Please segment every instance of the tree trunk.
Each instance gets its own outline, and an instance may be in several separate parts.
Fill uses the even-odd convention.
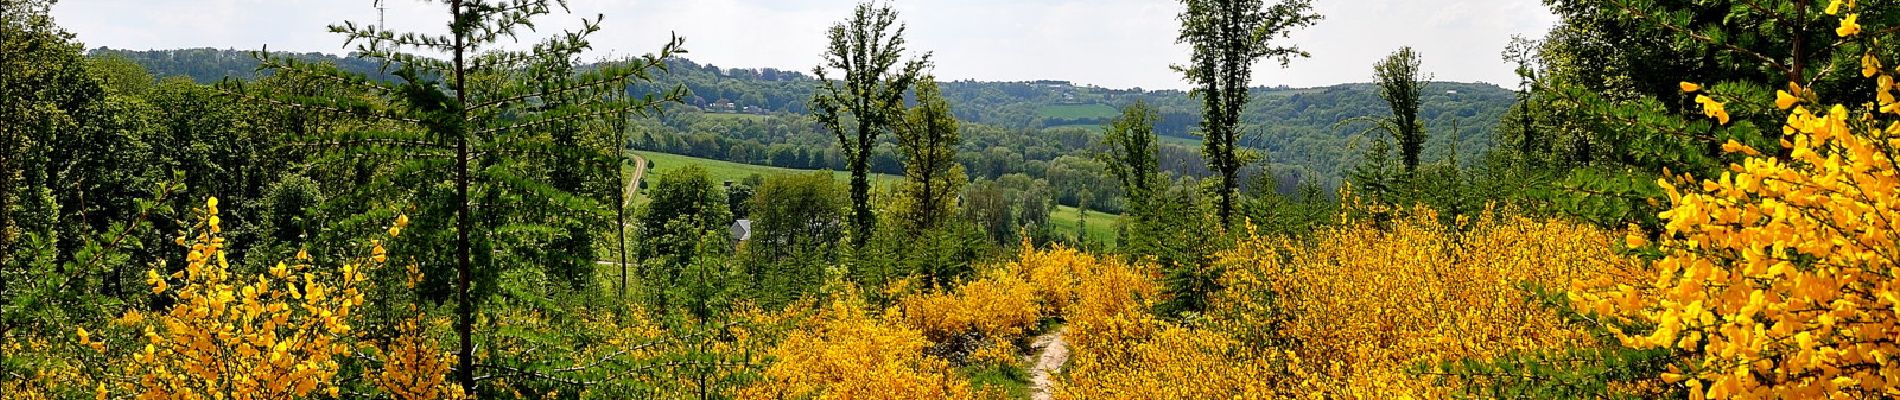
[[[621,177],[617,182],[615,199],[616,217],[618,232],[617,244],[619,256],[620,282],[618,286],[617,295],[619,299],[624,300],[628,283],[628,269],[625,208],[627,201],[628,189],[639,183],[629,181],[625,174],[625,168],[621,165],[616,165],[616,176]],[[627,157],[624,123],[627,117],[623,114],[617,114],[613,126],[616,139],[614,148],[619,160],[623,162]],[[635,159],[635,170],[641,169],[644,165],[639,159]]]
[[[457,313],[458,320],[455,328],[459,343],[456,377],[458,382],[473,399],[479,397],[474,387],[472,329],[474,318],[473,314],[471,245],[469,232],[471,228],[469,198],[469,133],[467,127],[465,64],[465,35],[461,32],[451,32],[454,37],[453,57],[454,69],[454,84],[457,101],[453,111],[456,115],[451,128],[456,138],[456,158],[455,177],[457,189],[456,193]],[[450,4],[453,26],[463,26],[462,0],[451,0]]]
[[[870,125],[860,116],[858,124],[858,149],[855,156],[849,162],[852,175],[851,192],[853,203],[853,223],[855,230],[852,240],[854,247],[861,250],[865,247],[874,228],[875,221],[869,202],[868,162],[876,143],[870,138]]]

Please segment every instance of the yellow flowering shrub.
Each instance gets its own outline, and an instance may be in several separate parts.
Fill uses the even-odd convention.
[[[1076,303],[1085,288],[1099,287],[1102,282],[1090,281],[1086,279],[1102,277],[1104,268],[1119,272],[1129,269],[1117,260],[1098,258],[1075,249],[1059,246],[1046,250],[1037,250],[1026,240],[1016,260],[1004,265],[1005,269],[1026,279],[1035,287],[1037,301],[1041,303],[1045,315],[1059,316],[1068,314],[1070,305]]]
[[[193,228],[197,235],[189,241],[186,268],[168,277],[181,283],[172,293],[177,303],[145,327],[143,351],[132,355],[140,399],[194,399],[228,395],[238,398],[273,399],[301,398],[321,391],[336,397],[337,358],[352,351],[347,339],[353,328],[349,321],[352,311],[363,304],[363,287],[368,284],[364,269],[379,267],[384,248],[376,243],[371,263],[346,263],[337,271],[315,271],[307,264],[274,266],[268,273],[250,277],[229,274],[216,197],[206,202],[203,221]],[[155,294],[169,290],[168,279],[154,269],[146,274]]]
[[[187,250],[184,267],[170,274],[148,269],[145,278],[152,294],[173,300],[167,308],[149,313],[130,310],[107,326],[77,326],[72,331],[82,354],[68,354],[74,363],[44,366],[39,373],[62,381],[35,380],[2,384],[8,398],[61,397],[77,386],[99,398],[178,399],[282,399],[336,397],[344,395],[340,361],[361,349],[386,356],[371,381],[397,399],[460,398],[461,389],[443,379],[453,359],[415,331],[419,320],[411,320],[398,328],[399,334],[379,349],[360,339],[358,309],[365,305],[365,294],[370,288],[369,273],[388,262],[383,240],[399,235],[408,218],[400,215],[386,237],[371,241],[366,252],[333,269],[321,269],[309,264],[309,254],[300,251],[294,259],[256,274],[231,273],[217,198],[210,198],[198,212],[201,218],[175,241]],[[59,354],[64,350],[44,345],[35,353]]]
[[[1055,399],[1076,399],[1233,398],[1259,398],[1268,396],[1275,358],[1260,356],[1242,346],[1240,341],[1221,331],[1187,327],[1160,319],[1150,311],[1160,292],[1152,265],[1131,265],[1114,258],[1100,258],[1070,249],[1058,248],[1046,251],[1026,251],[1019,262],[1033,276],[1054,277],[1053,281],[1072,286],[1047,292],[1068,294],[1054,300],[1067,303],[1063,308],[1068,325],[1065,335],[1071,355],[1063,377],[1056,386]]]
[[[1051,250],[1025,252],[1020,262],[1031,271],[1068,270],[1072,278],[1061,280],[1073,288],[1051,292],[1069,292],[1063,315],[1067,322],[1065,337],[1073,353],[1072,362],[1079,364],[1090,356],[1101,355],[1110,359],[1118,351],[1150,336],[1161,327],[1162,322],[1149,311],[1160,295],[1156,274],[1152,265],[1131,265],[1115,258],[1094,256],[1071,249],[1059,247]]]
[[[1109,398],[1438,398],[1453,395],[1446,383],[1416,373],[1416,367],[1443,360],[1489,357],[1507,352],[1588,345],[1590,337],[1579,328],[1568,326],[1557,313],[1532,302],[1526,285],[1561,288],[1598,273],[1620,257],[1612,253],[1612,233],[1586,225],[1484,214],[1474,221],[1461,218],[1458,226],[1444,226],[1430,209],[1418,209],[1383,230],[1367,222],[1320,231],[1309,244],[1251,234],[1217,258],[1225,289],[1215,295],[1212,310],[1191,325],[1161,320],[1147,310],[1154,279],[1130,269],[1080,276],[1084,288],[1069,311],[1072,364],[1058,392],[1058,398],[1088,399]]]
[[[970,398],[975,395],[968,382],[954,373],[947,361],[924,355],[924,350],[931,344],[921,332],[902,323],[886,321],[867,314],[862,304],[841,300],[829,305],[817,316],[813,326],[791,333],[769,352],[776,362],[766,368],[762,381],[739,391],[739,398],[759,399],[814,398],[849,399],[909,399]]]
[[[372,377],[376,387],[394,398],[404,400],[429,400],[465,398],[462,388],[448,380],[458,358],[451,352],[442,348],[424,335],[423,328],[424,317],[419,313],[414,317],[401,321],[396,328],[396,336],[375,349],[382,354],[382,367]]]
[[[1621,334],[1624,343],[1636,347],[1674,349],[1688,357],[1662,379],[1688,388],[1693,398],[1876,398],[1900,396],[1900,363],[1894,360],[1900,323],[1900,269],[1895,221],[1900,221],[1900,171],[1893,156],[1900,147],[1900,102],[1895,101],[1894,71],[1883,68],[1877,56],[1870,51],[1860,56],[1863,76],[1873,78],[1876,101],[1853,110],[1840,105],[1809,109],[1816,94],[1795,84],[1778,94],[1777,107],[1788,110],[1780,154],[1765,154],[1740,143],[1726,143],[1723,150],[1747,157],[1718,177],[1706,177],[1697,184],[1683,176],[1659,180],[1673,208],[1660,214],[1666,222],[1662,236],[1653,245],[1661,258],[1634,271],[1645,278],[1635,284],[1587,283],[1572,298],[1614,319],[1654,328]],[[1861,30],[1849,0],[1837,34],[1845,38],[1859,34]],[[1648,237],[1631,236],[1629,246],[1650,246]],[[1829,5],[1828,14],[1843,13],[1841,0]]]
[[[981,278],[969,281],[950,290],[906,296],[897,300],[893,310],[888,315],[923,332],[925,336],[935,342],[942,342],[956,335],[975,332],[986,338],[1007,338],[1019,336],[1035,325],[1040,316],[1040,310],[1036,300],[1036,289],[1027,281],[1005,269],[993,269]]]
[[[1443,225],[1434,211],[1420,208],[1383,229],[1361,222],[1319,232],[1310,246],[1295,246],[1275,239],[1252,236],[1219,258],[1230,272],[1222,278],[1227,289],[1217,296],[1214,327],[1254,340],[1282,339],[1293,363],[1288,366],[1295,392],[1322,394],[1328,397],[1381,398],[1393,396],[1442,397],[1450,394],[1438,384],[1407,370],[1419,365],[1466,358],[1486,358],[1512,351],[1567,348],[1589,344],[1587,332],[1567,325],[1557,312],[1532,302],[1525,287],[1568,288],[1573,282],[1595,276],[1618,256],[1611,252],[1612,233],[1581,224],[1482,214],[1474,221],[1459,217],[1456,227]]]

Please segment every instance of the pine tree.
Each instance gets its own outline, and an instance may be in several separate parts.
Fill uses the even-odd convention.
[[[577,54],[591,46],[588,37],[599,30],[600,17],[583,20],[580,30],[546,37],[527,50],[503,50],[500,42],[519,40],[534,30],[535,19],[566,3],[547,0],[448,0],[447,34],[404,33],[349,22],[329,28],[345,36],[359,57],[381,62],[400,79],[385,83],[260,52],[261,62],[275,73],[319,77],[333,84],[366,88],[376,98],[274,96],[260,99],[287,107],[349,115],[376,121],[319,141],[357,157],[394,163],[381,178],[391,185],[419,185],[417,197],[426,200],[417,225],[453,231],[453,238],[434,238],[442,248],[422,255],[444,258],[433,265],[454,265],[454,288],[459,346],[456,379],[463,387],[475,390],[473,334],[479,278],[490,286],[499,266],[529,263],[496,261],[495,257],[534,253],[533,248],[545,246],[541,232],[561,232],[577,224],[568,218],[587,219],[606,214],[600,202],[562,189],[578,187],[563,169],[585,164],[619,164],[618,146],[609,154],[554,134],[585,122],[653,109],[680,96],[680,91],[636,99],[623,97],[628,81],[650,81],[652,70],[664,68],[663,60],[683,51],[676,36],[655,55],[577,68]],[[424,54],[447,54],[448,60],[430,58]]]

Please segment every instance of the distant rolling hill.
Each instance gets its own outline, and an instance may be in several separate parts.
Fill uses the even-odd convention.
[[[963,161],[982,178],[1015,171],[1035,174],[1049,166],[997,164],[1047,163],[1066,155],[1086,157],[1093,147],[1093,136],[1125,106],[1141,100],[1159,108],[1164,115],[1156,130],[1165,137],[1167,166],[1180,174],[1203,175],[1206,169],[1197,167],[1199,103],[1180,90],[1112,89],[1063,81],[991,82],[967,81],[943,82],[944,92],[959,119],[967,121]],[[642,149],[750,164],[811,168],[835,164],[834,137],[818,130],[804,117],[815,84],[802,65],[787,69],[763,68],[727,68],[675,58],[656,82],[633,86],[635,94],[648,93],[683,84],[690,92],[685,104],[647,123],[648,137]],[[1351,122],[1390,114],[1371,83],[1349,83],[1317,88],[1258,88],[1242,119],[1250,135],[1242,144],[1263,150],[1276,172],[1333,186],[1359,158],[1353,144],[1367,140],[1359,135],[1371,125]],[[1433,82],[1422,100],[1421,117],[1429,133],[1424,159],[1444,161],[1455,147],[1461,160],[1472,160],[1494,146],[1495,127],[1514,101],[1514,92],[1488,83]],[[92,55],[126,57],[158,76],[184,76],[200,82],[213,82],[231,76],[240,79],[255,77],[257,64],[248,51],[209,49],[133,51],[94,49]],[[307,61],[334,62],[342,69],[388,80],[375,62],[318,53],[291,54]],[[896,172],[888,161],[878,166],[885,173]]]

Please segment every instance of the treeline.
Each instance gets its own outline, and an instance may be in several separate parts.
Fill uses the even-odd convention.
[[[1205,163],[1198,159],[1200,108],[1183,90],[1110,89],[1061,81],[1013,82],[948,81],[940,83],[956,117],[998,139],[986,140],[973,134],[961,149],[973,171],[981,170],[980,165],[1053,159],[1062,155],[1084,155],[1093,151],[1081,134],[1096,135],[1124,107],[1139,101],[1153,106],[1161,113],[1154,130],[1161,136],[1178,139],[1164,144],[1166,170],[1188,176],[1206,176]],[[830,135],[801,122],[812,85],[791,82],[809,77],[776,70],[725,69],[679,59],[670,73],[659,77],[649,88],[684,85],[692,95],[683,109],[665,115],[648,135],[678,137],[654,139],[646,149],[738,162],[800,168],[819,167],[812,155],[825,151]],[[1249,139],[1242,145],[1263,151],[1271,167],[1289,180],[1313,180],[1328,188],[1337,187],[1371,139],[1362,120],[1386,114],[1385,104],[1372,84],[1342,84],[1321,88],[1255,88],[1249,90],[1261,100],[1249,103],[1243,114]],[[1426,157],[1436,160],[1448,159],[1455,150],[1459,159],[1474,160],[1493,146],[1496,124],[1514,100],[1512,91],[1484,83],[1432,82],[1421,100],[1421,120],[1431,130],[1447,133],[1430,138]],[[781,144],[780,157],[757,157],[758,150]],[[752,125],[774,116],[787,121],[761,126]],[[778,80],[765,80],[763,71],[776,71]],[[802,157],[787,154],[808,143]],[[737,158],[728,152],[733,145],[744,148]],[[894,171],[892,163],[883,162],[880,172]],[[721,136],[728,140],[715,151],[712,146]],[[759,139],[762,128],[776,136]],[[748,140],[757,146],[737,144]]]
[[[1098,135],[1117,109],[1138,101],[1153,105],[1161,114],[1154,127],[1159,135],[1175,139],[1163,144],[1164,170],[1185,176],[1207,176],[1194,136],[1201,122],[1200,107],[1182,90],[1111,89],[1062,81],[1006,82],[951,81],[939,83],[954,115],[972,131],[959,149],[960,159],[976,178],[992,179],[1012,172],[1047,180],[1048,164],[1065,155],[1086,159],[1095,151],[1087,135]],[[820,131],[807,116],[814,83],[809,73],[792,70],[729,68],[679,58],[667,60],[668,69],[653,81],[629,85],[631,95],[651,94],[682,86],[688,90],[681,107],[649,118],[640,131],[636,148],[736,162],[804,169],[843,169],[832,134]],[[1288,185],[1308,179],[1326,188],[1337,187],[1371,141],[1364,120],[1387,112],[1375,86],[1366,82],[1318,88],[1250,88],[1259,101],[1249,102],[1243,115],[1248,135],[1242,145],[1263,151],[1268,164],[1248,167],[1248,177],[1272,168]],[[1430,130],[1447,133],[1430,137],[1424,157],[1436,160],[1448,159],[1454,149],[1459,159],[1474,160],[1494,145],[1497,122],[1515,99],[1511,91],[1486,83],[1432,82],[1421,98],[1421,120]],[[130,51],[101,49],[91,54],[124,56],[159,76],[185,75],[205,84],[224,78],[218,71],[244,71],[229,75],[241,79],[255,76],[256,61],[245,52],[209,49]],[[314,53],[297,57],[338,63],[342,69],[378,77],[375,63]],[[895,148],[879,147],[873,169],[881,174],[897,172]],[[1100,210],[1119,211],[1119,196],[1105,192],[1092,194]],[[1077,193],[1061,193],[1061,204],[1079,206]]]
[[[186,77],[200,84],[211,84],[227,79],[252,80],[270,73],[262,69],[263,65],[252,51],[227,49],[201,48],[166,50],[137,50],[113,49],[102,46],[85,52],[90,57],[121,58],[142,66],[148,73],[160,78],[178,76]],[[358,57],[344,57],[318,52],[273,52],[274,55],[305,62],[333,64],[340,70],[385,81],[397,78],[384,70],[381,63]]]

